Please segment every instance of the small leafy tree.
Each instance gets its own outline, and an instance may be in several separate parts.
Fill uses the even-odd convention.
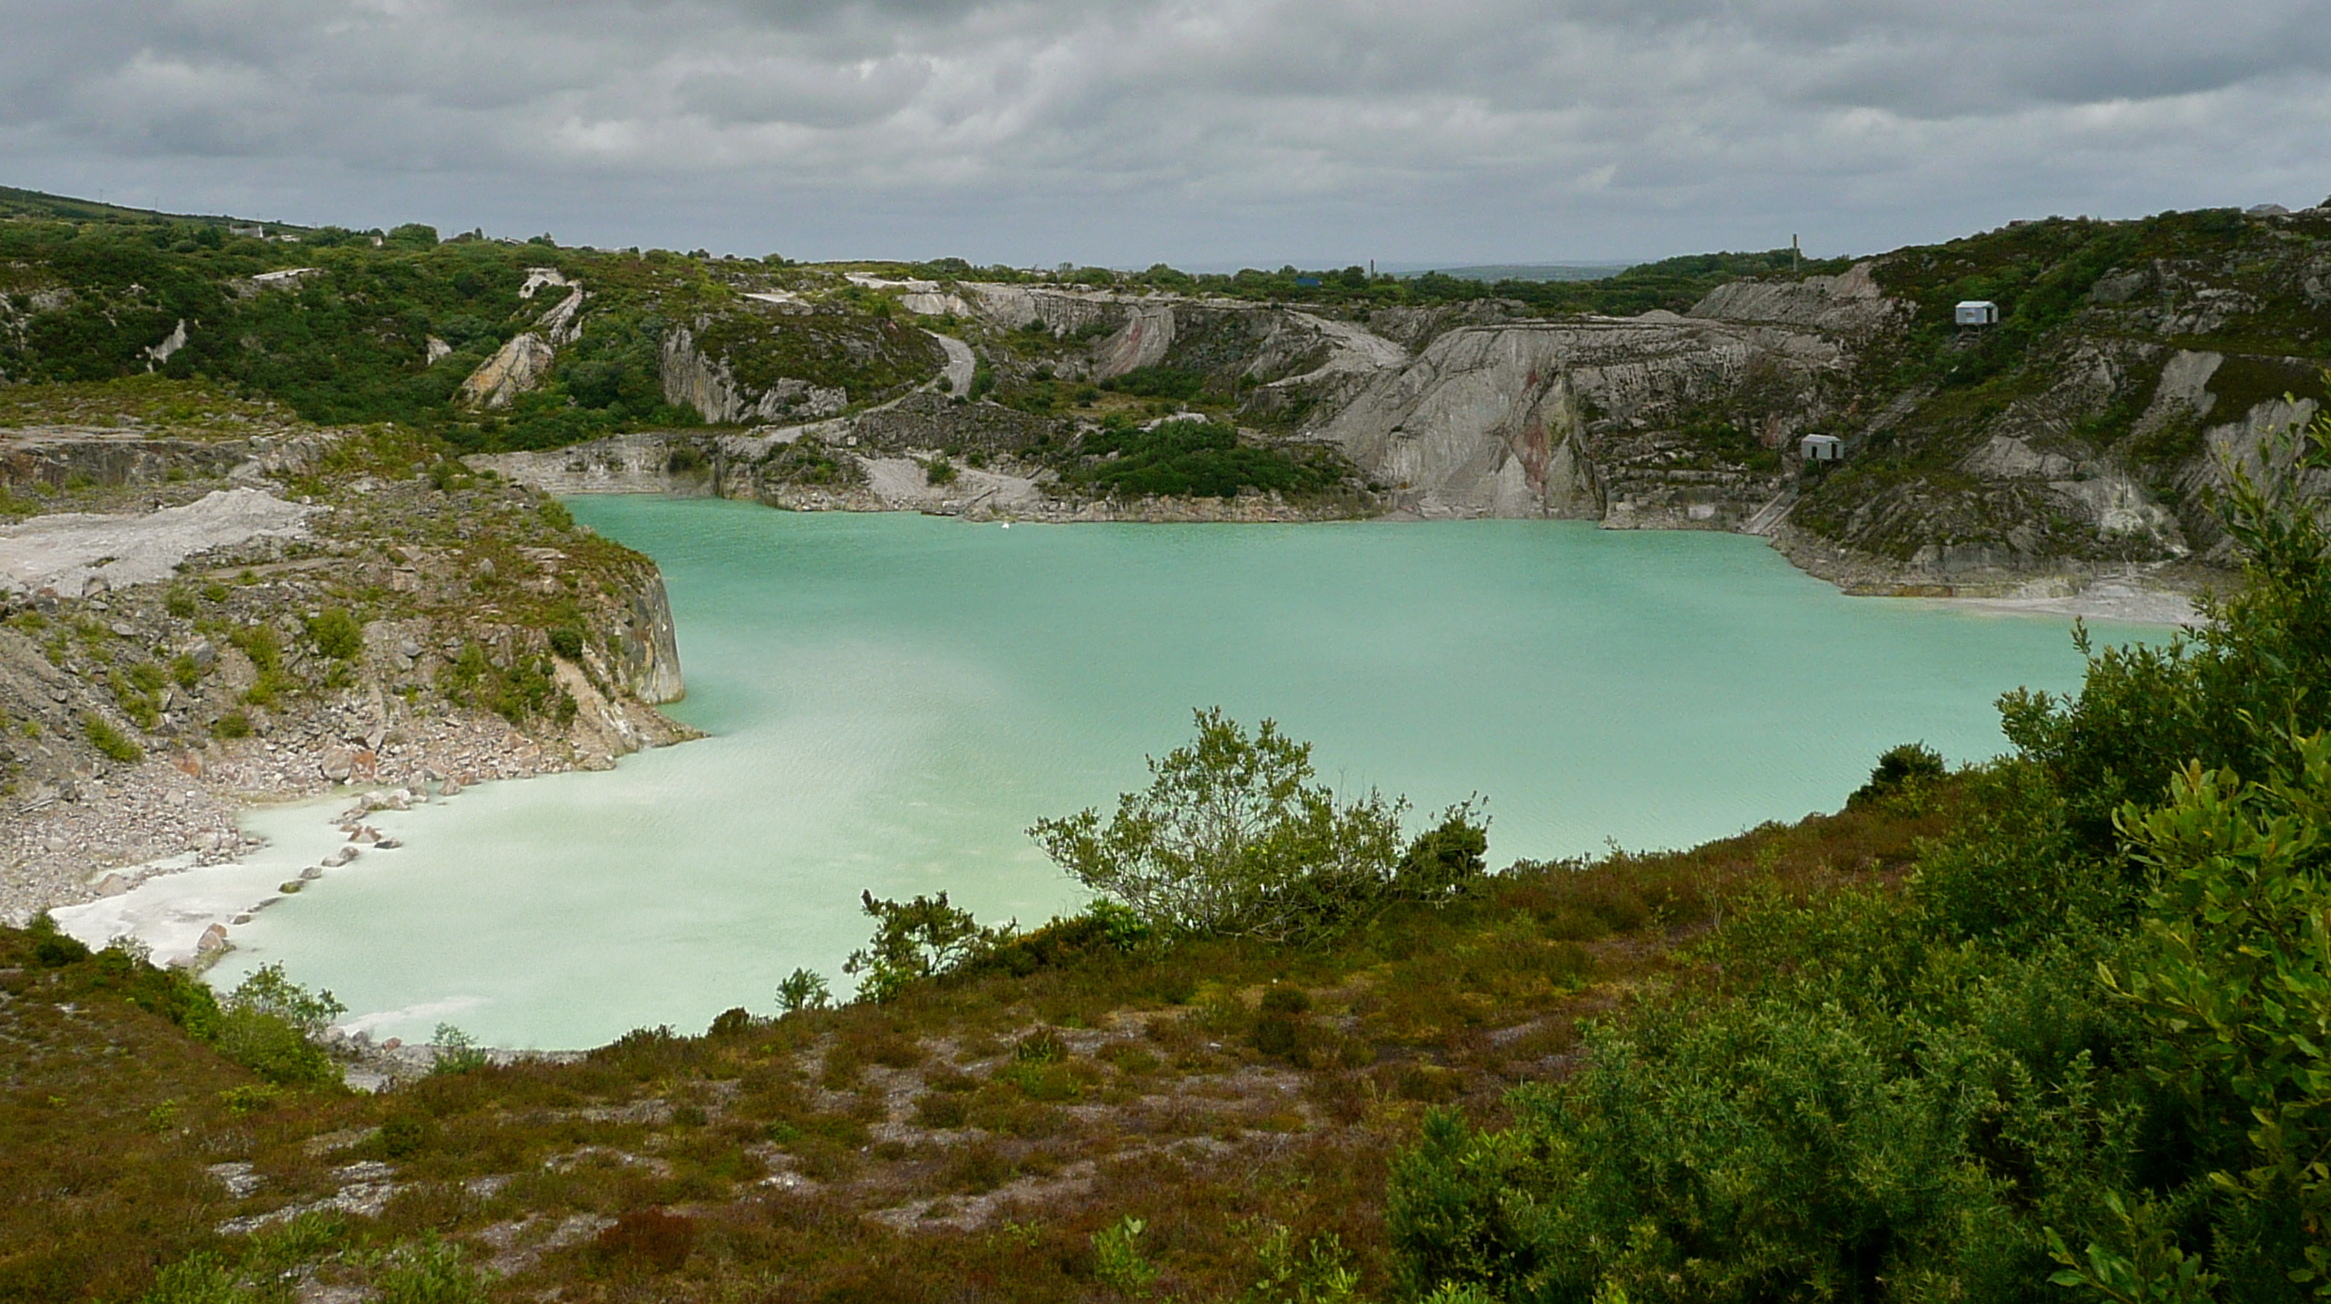
[[[844,964],[844,973],[861,977],[858,999],[880,1003],[892,999],[910,984],[944,974],[983,957],[1011,936],[1012,927],[981,927],[970,913],[952,906],[944,890],[934,898],[919,895],[905,903],[876,898],[869,891],[862,893],[863,912],[878,922],[869,946],[853,952]]]
[[[830,992],[825,978],[820,974],[805,968],[798,968],[781,981],[776,991],[776,999],[782,1013],[791,1014],[805,1010],[822,1009],[830,1005]]]
[[[1309,745],[1285,737],[1269,719],[1252,735],[1216,708],[1196,712],[1197,739],[1148,764],[1154,780],[1145,792],[1121,794],[1115,816],[1104,826],[1096,809],[1035,824],[1028,832],[1074,879],[1125,903],[1152,927],[1169,934],[1243,936],[1282,941],[1308,940],[1344,926],[1385,902],[1401,856],[1400,819],[1406,803],[1374,794],[1345,804],[1314,778]]]
[[[1477,813],[1481,800],[1477,797],[1446,809],[1441,823],[1419,835],[1410,845],[1396,868],[1392,883],[1393,894],[1401,900],[1435,903],[1462,896],[1478,888],[1487,873],[1487,818]]]
[[[1942,778],[1948,771],[1940,753],[1922,742],[1899,744],[1881,754],[1866,783],[1848,797],[1848,809],[1858,808],[1913,787],[1920,783]]]
[[[339,1071],[315,1041],[334,1017],[346,1010],[329,991],[312,992],[288,979],[279,963],[257,969],[222,1001],[215,1042],[221,1052],[270,1082],[284,1085],[323,1086],[339,1081]]]
[[[457,1074],[471,1072],[487,1067],[490,1061],[486,1051],[478,1046],[469,1034],[451,1023],[439,1023],[433,1034],[434,1055],[431,1074]]]

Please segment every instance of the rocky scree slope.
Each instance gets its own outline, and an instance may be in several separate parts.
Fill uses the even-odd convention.
[[[426,438],[390,429],[324,428],[175,381],[2,390],[16,423],[0,429],[0,589],[0,908],[14,918],[134,883],[128,867],[163,858],[228,859],[240,848],[232,813],[246,799],[296,795],[351,781],[429,789],[550,770],[611,765],[614,756],[689,735],[652,708],[682,693],[670,613],[652,562],[581,529],[539,492],[468,473]],[[163,409],[193,412],[176,423],[153,415]]]

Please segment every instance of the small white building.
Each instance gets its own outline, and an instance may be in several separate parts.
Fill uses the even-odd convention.
[[[1970,300],[1957,303],[1955,310],[1955,324],[1962,327],[1996,325],[1999,319],[1999,308],[1993,301]]]
[[[1842,437],[1826,434],[1810,434],[1803,437],[1800,443],[1801,458],[1808,462],[1835,462],[1843,459],[1845,449]]]

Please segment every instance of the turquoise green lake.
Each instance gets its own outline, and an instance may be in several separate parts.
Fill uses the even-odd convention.
[[[1712,533],[1609,532],[1579,523],[1501,521],[1307,526],[1001,526],[903,514],[794,514],[720,501],[609,497],[573,500],[576,518],[658,560],[673,600],[689,697],[670,712],[713,737],[626,759],[617,770],[490,785],[377,824],[406,845],[368,855],[238,928],[221,983],[270,960],[337,994],[375,1035],[416,1036],[451,1021],[490,1044],[555,1048],[598,1044],[640,1025],[695,1031],[731,1005],[769,1013],[779,978],[806,965],[847,991],[839,963],[867,934],[859,892],[895,897],[944,890],[984,919],[1037,923],[1081,899],[1022,833],[1033,820],[1099,804],[1147,781],[1143,760],[1186,739],[1192,708],[1217,704],[1248,723],[1267,716],[1314,745],[1318,771],[1337,788],[1406,793],[1421,817],[1477,791],[1489,797],[1493,861],[1676,846],[1839,806],[1885,746],[1921,738],[1957,762],[2002,751],[1993,702],[2007,688],[2075,686],[2081,669],[2065,618],[1973,614],[1915,602],[1849,598],[1795,570],[1760,540]],[[313,806],[259,813],[259,831],[296,839],[323,814]],[[2107,641],[2159,632],[2098,626]]]

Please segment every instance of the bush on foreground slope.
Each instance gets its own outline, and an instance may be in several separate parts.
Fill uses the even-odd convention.
[[[2292,1300],[2331,1294],[2331,753],[2321,689],[2331,680],[2331,535],[2295,483],[2331,440],[2331,421],[2317,421],[2310,448],[2286,448],[2264,485],[2241,478],[2223,511],[2247,554],[2245,590],[2212,608],[2214,626],[2164,647],[2098,653],[2077,697],[2012,694],[2002,705],[2022,753],[1974,774],[1973,814],[1925,850],[1904,891],[1853,888],[1807,902],[1753,898],[1695,951],[1707,979],[1588,1028],[1577,1073],[1515,1091],[1503,1127],[1438,1113],[1392,1176],[1388,1214],[1406,1293],[1445,1301],[2075,1300]]]

